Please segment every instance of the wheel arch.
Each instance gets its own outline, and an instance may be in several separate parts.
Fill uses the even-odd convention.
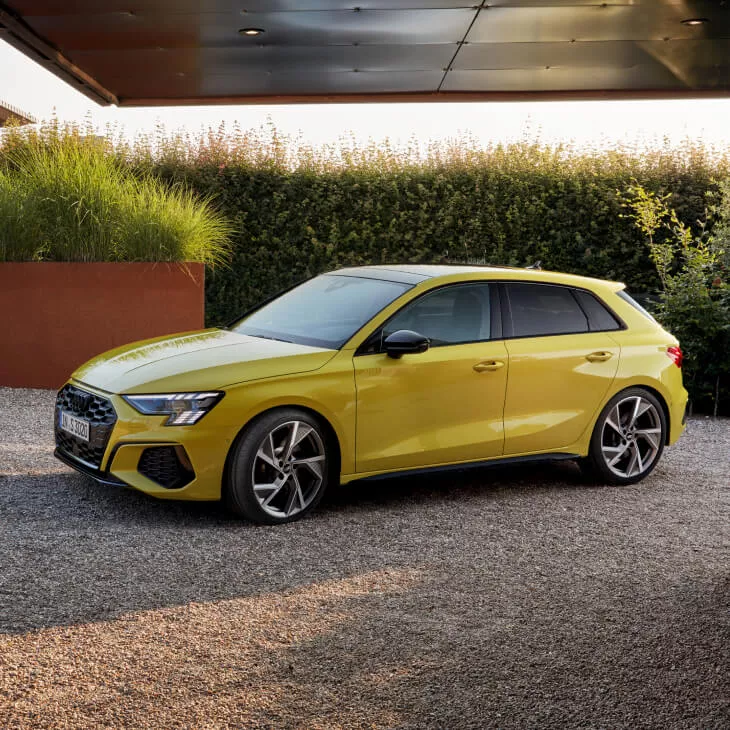
[[[640,381],[625,384],[618,390],[609,394],[599,409],[594,421],[593,429],[599,415],[610,401],[624,392],[636,388],[640,388],[645,390],[655,397],[658,401],[661,407],[666,423],[665,445],[668,445],[671,432],[671,416],[669,406],[666,397],[655,385]]]
[[[243,424],[232,441],[227,453],[222,476],[221,493],[224,493],[229,477],[232,460],[236,447],[247,431],[259,420],[273,412],[292,409],[302,411],[306,413],[319,422],[324,430],[328,443],[334,448],[334,457],[330,466],[330,479],[332,479],[330,486],[334,483],[339,484],[342,460],[340,439],[335,428],[325,416],[313,408],[296,403],[269,406],[258,412]]]
[[[637,387],[645,389],[657,399],[662,408],[666,423],[665,444],[668,446],[671,432],[671,416],[669,407],[665,396],[658,390],[650,385],[641,384],[637,384],[629,387]]]

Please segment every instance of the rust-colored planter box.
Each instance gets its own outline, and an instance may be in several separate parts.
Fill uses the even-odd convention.
[[[134,341],[172,333],[199,329],[204,326],[204,265],[196,263],[72,263],[39,262],[35,263],[0,263],[0,386],[46,388],[59,388],[77,366],[101,352]]]

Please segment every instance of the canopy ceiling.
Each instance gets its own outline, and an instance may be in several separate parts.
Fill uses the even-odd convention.
[[[724,0],[493,0],[481,4],[455,0],[122,0],[0,0],[0,35],[99,102],[126,105],[348,101],[649,97],[725,95],[730,92],[730,4]]]

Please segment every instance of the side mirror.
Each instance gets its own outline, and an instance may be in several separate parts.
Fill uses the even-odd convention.
[[[416,332],[408,330],[398,330],[387,337],[383,344],[386,354],[390,357],[397,359],[406,354],[413,354],[422,353],[429,349],[430,341],[427,337]]]

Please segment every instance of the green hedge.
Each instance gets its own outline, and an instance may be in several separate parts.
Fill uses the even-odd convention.
[[[674,193],[671,202],[683,220],[691,222],[703,217],[707,193],[728,165],[696,149],[685,155],[668,149],[637,156],[628,151],[586,154],[521,144],[458,156],[399,163],[395,153],[370,152],[345,166],[331,161],[293,167],[269,160],[255,162],[211,154],[210,159],[154,162],[154,172],[173,181],[184,181],[206,196],[211,196],[234,223],[234,251],[230,267],[211,271],[207,288],[207,315],[210,323],[222,323],[269,295],[305,277],[340,266],[390,262],[466,262],[524,265],[541,259],[543,267],[624,281],[636,292],[655,292],[659,283],[640,233],[624,217],[617,193],[635,180],[649,189]]]

